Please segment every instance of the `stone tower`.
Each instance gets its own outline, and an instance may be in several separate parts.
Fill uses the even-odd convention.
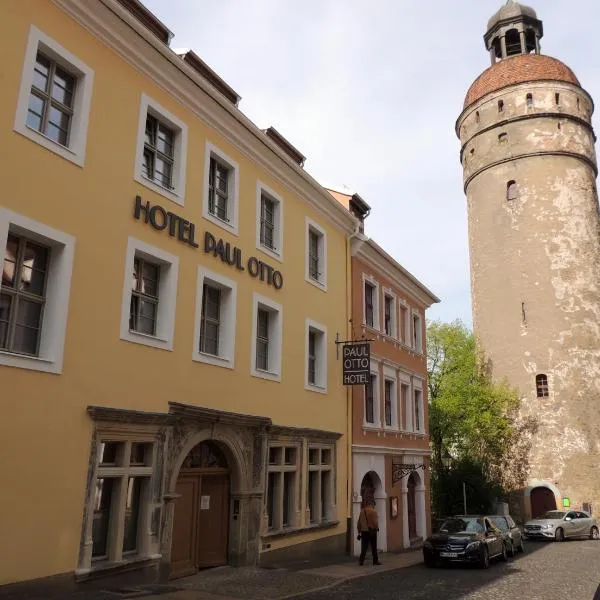
[[[600,515],[600,232],[596,174],[595,136],[591,124],[593,102],[571,69],[556,59],[539,53],[543,27],[534,10],[509,0],[489,21],[484,39],[492,64],[470,86],[455,128],[461,142],[460,157],[464,172],[464,190],[467,195],[474,331],[492,366],[494,377],[506,379],[521,392],[523,414],[536,414],[540,427],[531,451],[529,478],[522,505],[524,518],[550,507],[568,505],[585,509],[592,505],[596,515]]]

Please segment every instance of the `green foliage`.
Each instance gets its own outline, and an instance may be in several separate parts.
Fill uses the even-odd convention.
[[[435,513],[447,511],[454,507],[456,491],[454,479],[469,476],[472,497],[484,504],[503,491],[508,492],[523,484],[527,470],[528,441],[536,424],[519,418],[519,395],[504,381],[493,381],[490,365],[479,351],[473,333],[462,322],[442,323],[437,321],[428,323],[427,338],[428,380],[430,411],[430,433],[434,474],[432,481],[432,495]],[[452,476],[443,466],[442,457],[447,451],[452,456],[454,465]],[[458,496],[458,504],[462,507],[462,488]]]

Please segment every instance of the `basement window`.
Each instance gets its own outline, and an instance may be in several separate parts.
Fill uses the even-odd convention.
[[[537,374],[536,377],[536,391],[537,397],[549,397],[549,392],[548,379],[546,374]]]
[[[507,186],[506,197],[507,201],[516,200],[518,197],[518,187],[516,181],[512,180],[508,182],[507,181]]]

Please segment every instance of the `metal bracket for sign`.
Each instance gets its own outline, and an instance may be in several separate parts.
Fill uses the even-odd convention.
[[[376,339],[368,338],[364,338],[357,340],[339,340],[339,332],[338,332],[334,341],[336,345],[336,359],[339,360],[339,344],[358,344],[368,342],[372,342]]]
[[[409,475],[413,472],[419,470],[423,470],[423,471],[427,469],[427,465],[423,464],[418,464],[400,463],[394,464],[393,462],[392,467],[392,485],[399,481],[404,477]]]

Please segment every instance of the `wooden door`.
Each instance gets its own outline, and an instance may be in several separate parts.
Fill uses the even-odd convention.
[[[201,486],[198,516],[197,567],[202,568],[218,566],[227,564],[229,509],[229,476],[222,474],[203,474],[201,480]]]
[[[409,539],[417,538],[417,526],[416,503],[416,494],[414,477],[411,475],[407,483],[407,509],[408,515],[409,535]]]
[[[175,507],[171,552],[171,578],[182,577],[196,573],[197,569],[196,564],[198,520],[198,506],[200,487],[200,478],[196,476],[182,476],[177,480],[176,493],[180,495],[176,502]]]
[[[546,487],[536,487],[531,492],[530,496],[532,516],[533,519],[542,517],[547,511],[556,510],[556,501],[553,491]]]

